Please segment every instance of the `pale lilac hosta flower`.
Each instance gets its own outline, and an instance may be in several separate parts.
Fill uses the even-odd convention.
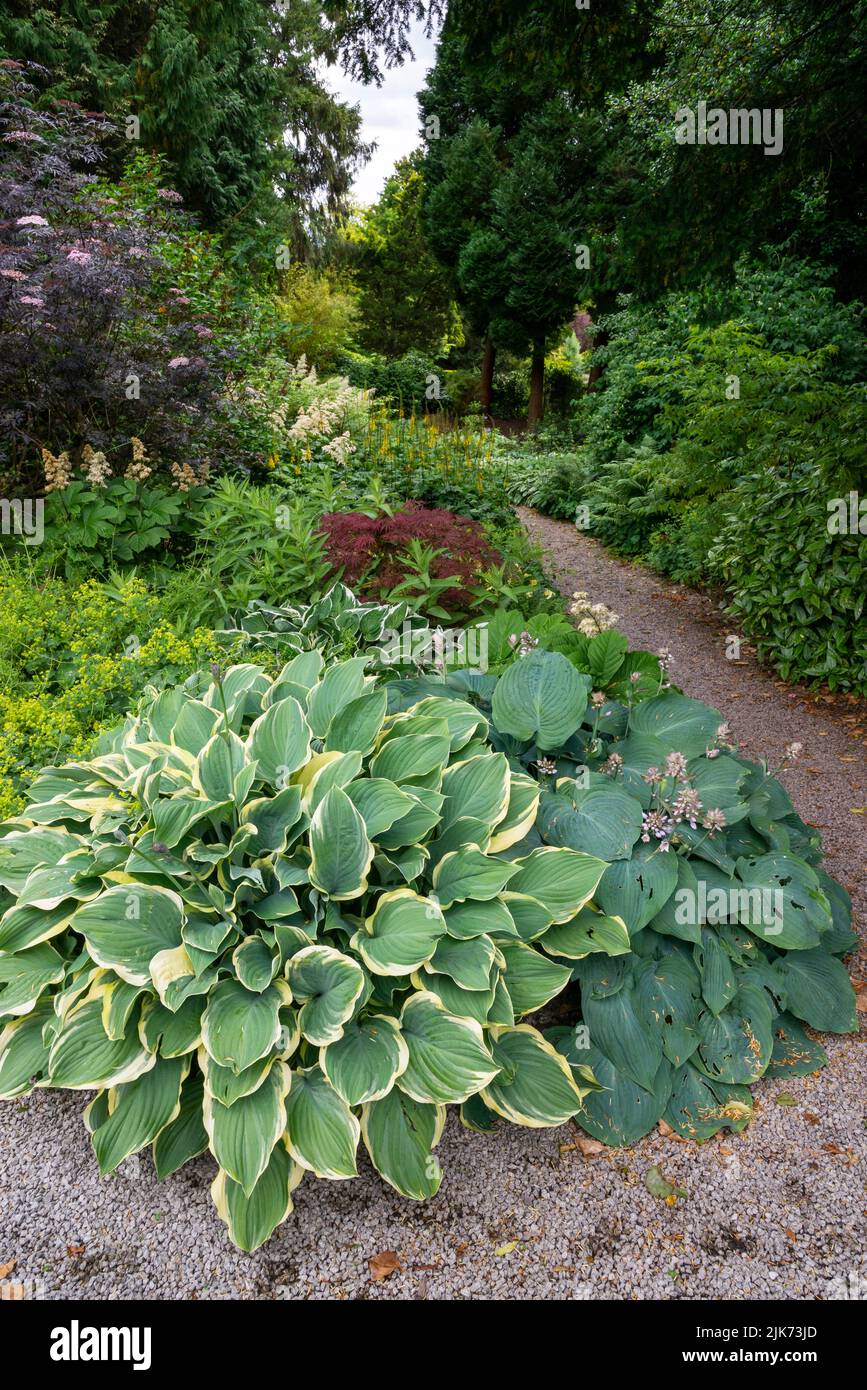
[[[67,253],[67,260],[80,265],[87,265],[91,263],[92,259],[91,253],[79,248],[74,248]]]
[[[193,330],[200,339],[208,339],[213,338],[214,334],[212,329],[204,325],[194,325]]]
[[[610,754],[605,763],[602,765],[601,770],[604,774],[615,778],[623,766],[623,756],[615,752]]]
[[[721,749],[717,748],[708,748],[706,751],[706,757],[709,759],[713,759],[717,758],[720,754]]]
[[[590,702],[593,707],[599,709],[605,704],[605,696],[603,692],[599,691],[595,691],[591,693]]]
[[[659,768],[655,766],[651,766],[644,773],[642,779],[645,783],[652,786],[657,784],[663,780],[663,776]]]
[[[642,819],[642,828],[641,841],[649,844],[652,838],[660,840],[660,850],[667,852],[670,844],[670,837],[676,827],[664,811],[655,810],[644,813]]]
[[[165,201],[173,203],[181,203],[183,199],[181,194],[175,190],[163,188],[157,190],[157,196]]]
[[[702,806],[698,792],[691,788],[683,787],[679,791],[672,808],[672,815],[675,822],[687,821],[692,829],[697,829],[697,819],[701,812]]]
[[[537,760],[537,768],[540,774],[547,776],[555,776],[557,771],[557,765],[555,760],[543,757]]]
[[[787,758],[792,761],[796,761],[800,756],[803,751],[804,746],[802,742],[796,741],[787,746],[785,752]]]
[[[36,296],[26,295],[19,298],[19,303],[39,308],[44,307],[45,303],[44,299]]]
[[[526,656],[538,646],[538,640],[525,630],[519,635],[515,634],[511,634],[508,640],[510,645],[514,649],[518,649],[520,657]]]
[[[672,752],[667,755],[664,770],[666,775],[673,778],[685,778],[687,774],[687,759],[681,752]]]
[[[190,365],[190,358],[186,356],[179,356],[172,359],[168,362],[168,367],[173,370]]]
[[[714,808],[707,811],[702,823],[704,828],[709,831],[711,836],[727,827],[727,820],[725,814],[721,809]]]

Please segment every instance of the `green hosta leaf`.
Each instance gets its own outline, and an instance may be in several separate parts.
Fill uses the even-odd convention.
[[[595,991],[585,990],[582,982],[582,1012],[592,1044],[605,1054],[616,1068],[646,1090],[651,1091],[663,1057],[661,1032],[647,1026],[637,1012],[631,989],[624,987],[604,997],[598,997]]]
[[[498,1068],[485,1044],[481,1027],[475,1021],[449,1014],[435,995],[427,992],[412,995],[405,1004],[401,1016],[401,1029],[409,1054],[408,1065],[396,1081],[399,1088],[421,1104],[460,1103],[478,1091],[496,1076]]]
[[[715,1015],[719,1015],[731,1001],[737,991],[737,985],[732,958],[713,929],[701,927],[699,944],[694,948],[694,957],[701,976],[701,989],[704,1000]]]
[[[152,999],[146,1002],[139,1027],[140,1039],[150,1053],[158,1053],[163,1057],[181,1057],[195,1050],[201,1041],[201,1020],[206,1001],[203,996],[195,996],[185,1001],[178,1009],[173,1011]]]
[[[512,773],[510,778],[508,807],[502,819],[498,821],[488,847],[491,853],[502,853],[518,844],[530,833],[536,822],[540,797],[540,786],[532,777],[521,774]]]
[[[518,871],[509,884],[510,893],[528,895],[542,903],[552,916],[555,924],[569,921],[593,897],[608,867],[602,860],[567,848],[545,847],[533,851],[528,857],[514,861],[513,867]]]
[[[327,750],[358,751],[365,757],[373,750],[385,720],[387,707],[387,690],[380,688],[363,694],[344,707],[334,718],[329,728],[326,743]]]
[[[469,845],[464,848],[446,854],[437,865],[433,875],[434,890],[443,908],[450,908],[453,904],[470,899],[485,901],[494,899],[518,872],[517,867],[495,858],[489,858],[476,845]]]
[[[302,1005],[297,1019],[303,1037],[316,1046],[326,1046],[339,1040],[343,1034],[343,1026],[352,1016],[365,985],[364,971],[352,957],[330,947],[313,945],[298,951],[288,962],[287,973],[295,1001]]]
[[[763,1075],[770,1061],[773,1047],[772,1014],[763,991],[743,986],[734,997],[730,1005],[717,1016],[706,1012],[699,1026],[701,1041],[697,1052],[692,1059],[693,1065],[711,1079],[728,1085],[751,1084]]]
[[[79,1006],[67,1016],[51,1047],[48,1064],[48,1078],[51,1086],[66,1089],[96,1089],[118,1086],[139,1077],[154,1065],[155,1060],[141,1045],[135,1029],[130,1029],[123,1039],[110,1040],[103,1028],[101,999],[95,999]]]
[[[283,1062],[274,1061],[265,1082],[253,1092],[236,1100],[230,1108],[215,1100],[206,1087],[203,1108],[203,1120],[209,1139],[211,1152],[219,1165],[243,1190],[248,1198],[268,1165],[273,1151],[286,1127],[286,1098],[292,1078],[289,1069]]]
[[[442,1171],[432,1152],[440,1140],[446,1118],[446,1106],[420,1104],[396,1087],[384,1097],[364,1106],[361,1121],[362,1137],[372,1163],[381,1176],[404,1197],[421,1201],[436,1194],[442,1179]]]
[[[631,715],[630,730],[632,735],[648,735],[660,739],[667,751],[679,751],[689,758],[701,756],[715,744],[718,730],[723,721],[719,712],[697,700],[690,699],[673,691],[670,691],[638,704]]]
[[[266,1169],[249,1196],[224,1170],[220,1170],[210,1190],[219,1215],[227,1225],[233,1243],[249,1254],[260,1247],[286,1219],[293,1209],[291,1193],[301,1180],[305,1171],[292,1161],[284,1144],[280,1142],[274,1149]]]
[[[181,1085],[187,1065],[183,1061],[158,1058],[154,1066],[140,1077],[109,1092],[108,1119],[93,1132],[92,1141],[102,1175],[113,1172],[124,1160],[154,1141],[159,1133],[179,1115]]]
[[[226,801],[217,802],[184,793],[162,798],[155,803],[152,809],[152,822],[154,839],[168,848],[176,848],[191,828],[209,815],[220,813],[230,804]]]
[[[376,1014],[347,1024],[341,1039],[321,1049],[319,1059],[320,1067],[336,1091],[349,1106],[363,1105],[380,1099],[388,1094],[397,1078],[406,1068],[409,1058],[407,1047],[396,1020],[385,1015]]]
[[[499,1115],[515,1124],[535,1128],[562,1125],[581,1108],[586,1091],[577,1084],[569,1064],[537,1030],[528,1025],[521,1024],[514,1027],[492,1028],[490,1032],[492,1054],[500,1072],[480,1094],[485,1104]]]
[[[767,854],[754,859],[737,860],[737,873],[751,900],[742,906],[737,919],[756,935],[779,950],[806,950],[818,945],[824,932],[830,929],[832,921],[830,907],[814,870],[802,860],[786,854]]]
[[[526,741],[532,740],[542,751],[559,748],[580,726],[587,706],[588,678],[578,672],[563,654],[537,650],[514,662],[497,683],[492,702],[493,721],[499,732]]]
[[[389,830],[396,822],[409,813],[416,804],[412,797],[393,783],[383,778],[366,777],[349,783],[345,789],[347,794],[364,820],[368,837],[374,841],[384,832]]]
[[[603,1052],[589,1044],[585,1047],[577,1047],[575,1031],[565,1029],[556,1037],[555,1045],[577,1071],[576,1080],[581,1081],[581,1068],[590,1068],[601,1089],[588,1091],[582,1109],[576,1114],[576,1121],[582,1129],[601,1142],[614,1146],[630,1146],[650,1132],[662,1117],[671,1094],[671,1068],[666,1061],[661,1062],[650,1090],[643,1088],[616,1067]]]
[[[347,794],[339,787],[332,787],[316,810],[311,824],[310,835],[311,860],[310,881],[320,892],[337,901],[348,900],[359,896],[367,889],[367,878],[374,855],[374,848],[368,837],[364,821]]]
[[[427,973],[447,975],[466,991],[480,991],[489,989],[491,972],[496,954],[494,943],[489,937],[482,935],[465,940],[457,940],[448,935],[440,939],[432,958],[424,967]]]
[[[198,1051],[198,1060],[209,1094],[222,1105],[229,1107],[242,1097],[249,1095],[263,1084],[271,1069],[273,1058],[271,1054],[261,1059],[238,1074],[228,1068],[220,1066],[211,1059],[204,1048],[200,1047]]]
[[[606,787],[598,786],[583,790],[573,783],[565,793],[549,794],[541,798],[538,824],[540,833],[547,844],[583,851],[609,862],[628,858],[641,833],[642,823],[642,809],[640,803],[614,783]]]
[[[419,968],[433,955],[437,942],[447,931],[441,908],[433,899],[421,897],[408,887],[383,894],[379,899],[374,912],[352,939],[352,948],[359,953],[368,969],[375,975],[404,976]]]
[[[486,934],[514,937],[517,933],[514,921],[504,902],[500,898],[483,902],[472,900],[450,907],[443,915],[449,936],[463,942]]]
[[[251,936],[242,941],[231,956],[237,977],[244,987],[254,992],[261,992],[269,986],[276,972],[279,960],[275,954],[259,936]]]
[[[43,1039],[43,1027],[54,1017],[50,1003],[40,1003],[26,1016],[8,1023],[0,1031],[0,1100],[7,1100],[28,1092],[36,1080],[44,1075],[48,1064],[49,1050]]]
[[[347,1179],[357,1176],[356,1156],[361,1126],[345,1101],[332,1086],[318,1066],[295,1071],[286,1106],[287,1142],[292,1157],[303,1167],[312,1171],[320,1178]]]
[[[701,923],[703,919],[699,897],[699,884],[697,876],[686,857],[677,855],[678,878],[675,890],[651,920],[652,929],[660,934],[696,944],[701,943]]]
[[[675,1073],[672,1082],[672,1094],[664,1115],[666,1122],[680,1135],[702,1143],[724,1128],[737,1132],[745,1128],[752,1116],[753,1108],[752,1097],[747,1085],[727,1085],[704,1076],[692,1065],[688,1063]]]
[[[509,807],[510,775],[508,761],[503,753],[478,755],[445,770],[441,789],[446,798],[443,810],[443,826],[447,827],[458,819],[467,817],[480,820],[492,829],[503,817]]]
[[[202,1040],[210,1057],[220,1065],[239,1073],[269,1053],[279,1040],[281,1031],[279,1015],[281,996],[275,985],[262,993],[250,992],[237,980],[229,978],[219,982],[211,992],[201,1022]]]
[[[248,824],[255,826],[255,834],[247,846],[252,855],[265,855],[276,851],[281,853],[286,847],[290,832],[302,818],[302,794],[299,785],[288,786],[272,798],[261,798],[248,802],[243,809],[242,827]]]
[[[627,953],[631,950],[629,933],[622,918],[609,916],[595,911],[589,906],[584,908],[573,918],[565,923],[554,925],[541,936],[539,943],[546,952],[569,959],[577,960],[591,953],[602,952],[609,956],[619,956]]]
[[[187,1077],[182,1086],[179,1109],[174,1119],[161,1130],[154,1142],[152,1150],[154,1165],[159,1179],[164,1180],[207,1149],[208,1141],[202,1118],[204,1095],[204,1083],[201,1075],[196,1074]]]
[[[128,983],[142,985],[151,983],[150,962],[157,953],[180,946],[184,904],[178,894],[162,887],[140,883],[111,886],[97,898],[79,908],[72,922],[73,928],[84,936],[90,955],[98,964],[111,969]]]
[[[25,831],[7,833],[0,842],[0,886],[17,895],[21,893],[29,876],[35,869],[48,865],[57,865],[64,856],[82,849],[82,840],[63,830],[35,828]]]
[[[767,1077],[802,1076],[815,1071],[827,1064],[827,1055],[821,1045],[809,1037],[800,1023],[790,1014],[784,1013],[777,1016],[773,1024],[773,1049],[771,1061],[766,1072]]]
[[[492,982],[500,977],[497,970],[491,977],[492,983],[484,990],[467,990],[458,985],[449,976],[414,972],[410,979],[417,990],[434,993],[448,1012],[462,1018],[472,1019],[483,1027],[491,1022],[504,1020],[490,1018],[496,995],[496,985]],[[512,1010],[508,1022],[514,1022],[514,1014]]]
[[[327,737],[332,722],[341,711],[363,694],[369,682],[364,672],[368,657],[362,656],[335,665],[329,668],[320,682],[311,692],[308,701],[308,720],[315,736],[323,740]]]
[[[448,729],[453,753],[463,749],[478,735],[484,740],[488,732],[488,722],[476,707],[465,701],[445,696],[428,696],[410,709],[410,715],[437,719],[445,722]]]
[[[677,856],[670,852],[664,853],[652,844],[639,844],[630,860],[616,862],[608,867],[601,878],[596,896],[597,903],[607,914],[619,916],[624,920],[631,934],[637,933],[651,921],[664,906],[676,888],[678,880]]]
[[[372,776],[386,779],[396,783],[405,783],[411,779],[423,777],[442,768],[450,755],[450,741],[446,735],[406,734],[392,737],[383,745],[372,761],[370,769]]]
[[[636,967],[632,995],[636,1013],[646,1028],[660,1036],[665,1057],[677,1068],[686,1062],[699,1045],[700,983],[698,972],[688,960],[679,955],[671,955],[661,960],[645,960]]]
[[[125,1034],[136,1002],[150,996],[150,992],[145,986],[134,986],[119,980],[108,983],[102,996],[102,1023],[108,1037],[114,1040],[120,1040]]]
[[[32,948],[19,955],[0,956],[0,1017],[28,1013],[47,986],[62,981],[65,970],[65,962],[49,944],[43,944]]]
[[[617,631],[612,629],[595,635],[589,642],[587,649],[587,659],[596,686],[609,686],[622,665],[628,649],[627,639]]]
[[[543,936],[552,924],[554,915],[541,901],[527,894],[505,891],[500,900],[506,907],[513,922],[518,937],[525,942],[531,942]]]
[[[276,788],[285,788],[290,776],[306,764],[310,755],[311,732],[300,704],[295,699],[286,698],[271,706],[252,724],[247,739],[249,757],[257,763],[258,777]]]
[[[571,980],[571,969],[553,962],[531,947],[520,942],[502,941],[500,948],[506,963],[505,984],[512,1002],[516,1016],[524,1015],[542,1007],[563,990]]]
[[[818,1030],[836,1033],[857,1032],[859,1027],[855,1003],[855,994],[848,974],[842,963],[822,949],[817,949],[790,953],[780,957],[774,964],[774,971],[780,979],[786,992],[789,1012]]]
[[[11,955],[32,948],[62,934],[72,920],[76,905],[72,900],[49,911],[44,911],[38,908],[11,906],[0,919],[0,952]]]
[[[232,731],[222,728],[207,743],[198,757],[193,781],[196,788],[206,797],[216,802],[231,800],[234,795],[236,777],[241,773],[246,764],[246,750],[243,741]]]
[[[439,822],[443,799],[440,793],[424,788],[414,786],[410,792],[405,788],[413,803],[413,809],[395,821],[390,829],[377,837],[380,848],[389,851],[419,844]]]

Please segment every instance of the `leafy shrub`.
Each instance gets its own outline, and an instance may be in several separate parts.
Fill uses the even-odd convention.
[[[310,267],[299,264],[288,271],[275,304],[285,321],[280,332],[280,345],[290,360],[297,361],[302,355],[321,372],[333,369],[341,352],[345,351],[352,339],[358,320],[357,297],[338,287],[327,275],[319,273]]]
[[[26,579],[0,574],[0,600],[4,616],[0,639],[0,815],[7,816],[21,809],[26,788],[38,768],[65,758],[86,756],[100,730],[118,723],[147,682],[171,684],[195,670],[216,647],[210,631],[182,631],[165,616],[159,597],[136,578],[109,586],[90,581],[74,589],[54,579],[35,589]]]
[[[382,646],[389,634],[400,629],[410,616],[407,602],[377,604],[365,602],[355,596],[349,588],[339,582],[311,605],[274,607],[257,600],[249,604],[247,611],[236,616],[234,623],[216,634],[218,638],[231,644],[239,653],[269,651],[286,657],[317,649],[327,663],[356,656]]]
[[[376,395],[376,399],[395,411],[401,410],[407,414],[450,410],[454,403],[445,388],[447,374],[432,358],[421,352],[411,350],[400,357],[391,359],[379,355],[348,352],[340,356],[337,363],[338,369],[355,386]]]
[[[273,684],[261,669],[244,665],[160,695],[95,759],[42,773],[24,817],[6,824],[0,846],[0,1015],[8,1019],[0,1044],[0,1095],[20,1096],[34,1084],[96,1091],[84,1115],[101,1169],[107,1173],[148,1144],[163,1178],[209,1147],[220,1167],[211,1192],[233,1240],[247,1251],[258,1247],[292,1211],[291,1192],[306,1170],[331,1180],[354,1177],[360,1138],[381,1175],[404,1196],[419,1200],[436,1193],[442,1175],[434,1153],[450,1104],[460,1104],[466,1124],[483,1127],[496,1114],[532,1128],[561,1124],[579,1109],[594,1080],[571,1069],[534,1027],[516,1022],[563,990],[571,971],[529,944],[574,917],[593,893],[606,866],[594,857],[558,847],[504,858],[534,821],[539,788],[486,744],[487,720],[467,701],[433,697],[388,717],[386,690],[371,688],[361,657],[326,670],[316,651],[295,656]]]

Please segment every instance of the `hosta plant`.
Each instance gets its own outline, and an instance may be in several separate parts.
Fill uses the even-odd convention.
[[[536,944],[553,960],[569,965],[581,991],[578,1023],[547,1034],[581,1076],[588,1065],[603,1088],[589,1093],[577,1120],[590,1134],[610,1144],[631,1144],[663,1118],[678,1134],[704,1139],[725,1126],[741,1130],[752,1115],[751,1085],[764,1075],[793,1076],[813,1071],[827,1060],[821,1045],[804,1030],[851,1033],[858,1029],[852,985],[840,957],[856,946],[847,892],[821,869],[821,836],[798,816],[786,791],[766,765],[739,757],[721,714],[653,677],[655,658],[627,652],[626,639],[609,631],[590,641],[586,675],[561,653],[528,648],[499,677],[451,679],[452,687],[472,686],[494,721],[493,745],[508,754],[514,775],[527,768],[542,788],[535,827],[514,850],[537,855],[541,846],[568,848],[607,862],[592,903],[570,920],[545,931]],[[594,682],[617,689],[619,699],[591,689]]]
[[[488,743],[488,721],[472,702],[438,691],[392,713],[360,657],[328,667],[316,650],[295,655],[274,681],[255,665],[237,665],[156,695],[89,760],[41,773],[21,818],[5,823],[0,840],[0,1097],[20,1097],[34,1086],[81,1090],[89,1097],[84,1117],[104,1174],[147,1145],[163,1178],[209,1148],[218,1166],[212,1195],[234,1241],[248,1251],[257,1248],[290,1213],[293,1189],[305,1172],[336,1180],[354,1177],[360,1142],[381,1175],[407,1198],[424,1199],[436,1191],[442,1177],[435,1153],[449,1104],[460,1105],[467,1125],[485,1129],[496,1115],[529,1127],[558,1126],[579,1111],[596,1084],[588,1067],[568,1061],[536,1028],[520,1021],[556,996],[570,980],[575,933],[627,939],[623,920],[583,913],[608,869],[603,856],[558,846],[522,848],[536,819],[541,790],[532,775]]]

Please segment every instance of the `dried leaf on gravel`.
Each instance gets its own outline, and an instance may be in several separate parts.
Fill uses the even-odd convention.
[[[796,1098],[787,1092],[781,1092],[776,1097],[776,1103],[781,1106],[788,1107],[796,1106],[798,1103]]]
[[[495,1256],[502,1257],[511,1254],[518,1246],[519,1242],[516,1240],[499,1247],[495,1251]]]
[[[71,1257],[76,1257],[84,1254],[86,1247],[84,1244],[79,1244],[75,1245],[67,1245],[67,1254]]]
[[[372,1282],[379,1282],[402,1269],[397,1253],[393,1251],[385,1251],[369,1259],[368,1263]]]
[[[578,1150],[585,1158],[597,1155],[605,1151],[605,1145],[601,1142],[585,1136],[579,1136],[574,1142],[558,1146],[561,1154]]]
[[[10,1261],[0,1265],[0,1279],[6,1278],[15,1268],[17,1261],[13,1259]]]
[[[654,1165],[646,1172],[644,1181],[647,1190],[654,1196],[666,1201],[669,1205],[673,1205],[677,1198],[688,1198],[687,1190],[673,1184],[665,1178],[658,1166]]]

